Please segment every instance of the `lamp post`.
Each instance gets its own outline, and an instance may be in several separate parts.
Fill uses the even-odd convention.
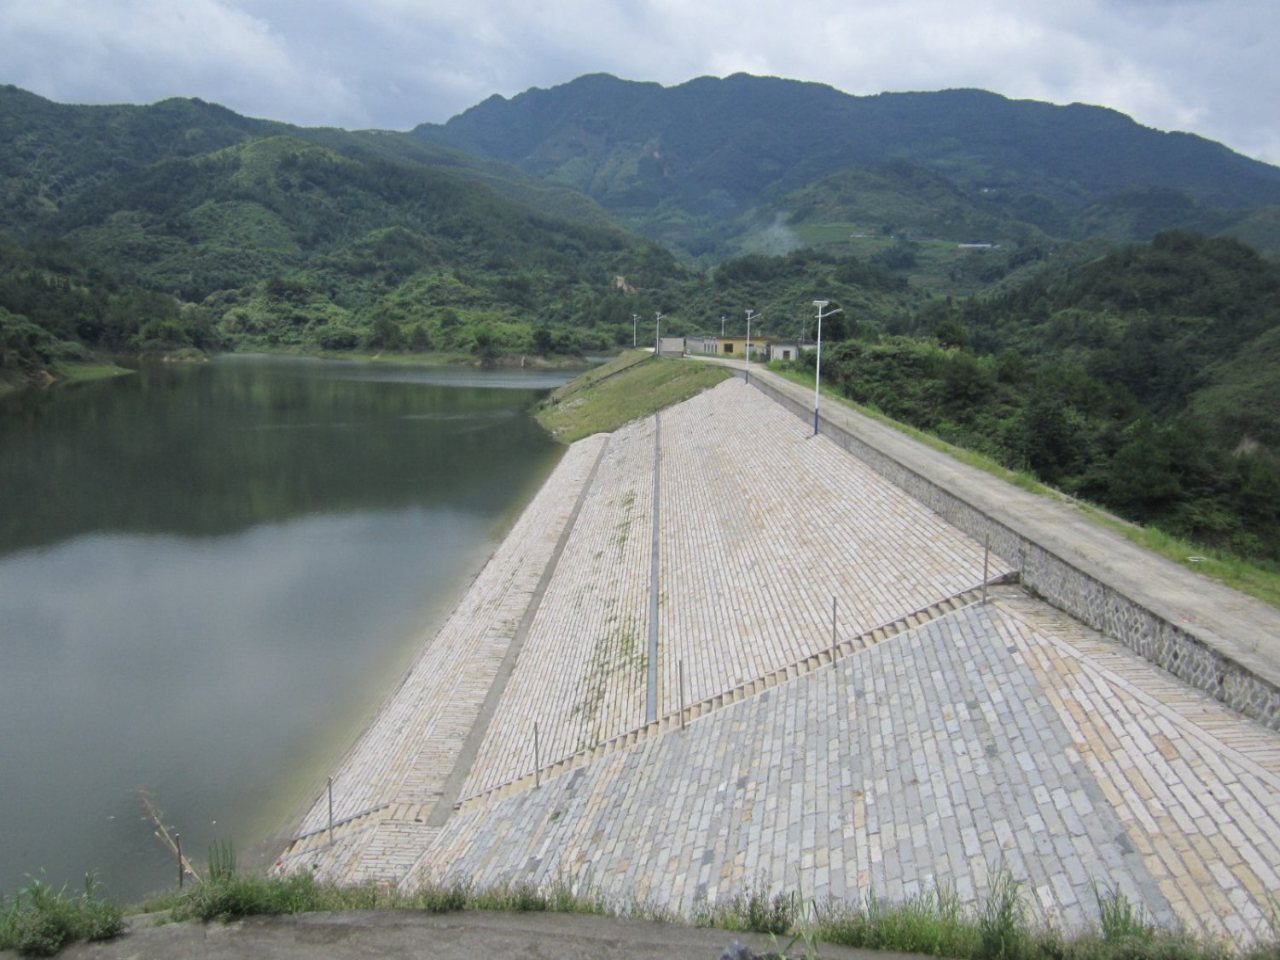
[[[720,319],[721,319],[721,338],[723,338],[725,334],[725,324],[726,318],[723,314]]]
[[[655,357],[660,357],[660,321],[663,315],[659,312],[655,316]]]
[[[639,316],[638,314],[633,314],[633,348],[637,347],[637,327]]]
[[[749,365],[750,361],[751,345],[751,322],[754,314],[753,310],[749,309],[746,311],[747,331],[746,348],[744,354],[744,362],[745,380],[749,385],[750,379],[750,369]]]
[[[814,436],[818,435],[819,423],[819,399],[822,319],[841,312],[840,307],[824,313],[824,308],[828,307],[829,301],[823,300],[813,300],[814,304],[817,308],[817,332],[815,374],[814,425]]]

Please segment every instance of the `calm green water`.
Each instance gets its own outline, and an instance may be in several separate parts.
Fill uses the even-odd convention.
[[[496,544],[499,535],[557,460],[559,452],[525,413],[532,402],[565,375],[420,369],[259,358],[230,358],[197,367],[145,369],[132,377],[0,400],[0,893],[12,892],[30,872],[77,885],[86,870],[97,870],[111,896],[127,901],[174,883],[177,870],[143,815],[138,791],[148,790],[199,861],[214,839],[233,839],[242,860],[277,853],[270,838],[315,797],[328,771]]]

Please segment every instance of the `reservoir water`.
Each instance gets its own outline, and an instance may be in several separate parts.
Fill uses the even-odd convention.
[[[242,863],[274,856],[280,834],[323,788],[325,776],[443,618],[560,454],[527,413],[532,403],[567,374],[401,367],[231,356],[199,367],[151,367],[115,380],[0,398],[0,895],[14,892],[30,873],[77,889],[85,871],[96,871],[108,895],[127,902],[174,884],[177,869],[144,813],[139,791],[147,791],[197,863],[215,840],[232,840]]]

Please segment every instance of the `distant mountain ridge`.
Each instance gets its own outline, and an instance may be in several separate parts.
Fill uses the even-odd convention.
[[[533,89],[509,99],[494,96],[441,125],[423,124],[411,132],[414,137],[510,163],[538,178],[578,188],[651,236],[662,236],[677,218],[730,219],[840,171],[906,161],[940,174],[985,201],[994,214],[1062,234],[1080,211],[1119,195],[1155,189],[1176,191],[1194,202],[1240,215],[1280,203],[1280,168],[1247,158],[1200,136],[1147,129],[1114,110],[1078,104],[1060,106],[965,89],[855,97],[821,84],[739,74],[724,79],[700,78],[671,88],[595,74],[549,89]]]
[[[492,358],[503,353],[570,354],[613,346],[614,330],[594,329],[601,302],[618,299],[617,282],[642,286],[681,272],[672,255],[622,228],[601,206],[572,188],[541,182],[506,164],[390,132],[306,128],[249,118],[199,100],[171,99],[148,107],[61,105],[8,85],[0,88],[0,135],[12,148],[0,154],[0,367],[44,368],[91,348],[125,352],[258,347],[442,351]]]
[[[577,191],[539,182],[508,165],[443,146],[425,143],[394,132],[299,127],[287,123],[241,116],[226,108],[197,99],[172,98],[150,105],[73,105],[56,103],[11,85],[0,86],[0,141],[12,146],[0,156],[0,227],[27,229],[54,214],[63,203],[112,180],[162,162],[187,159],[267,137],[288,136],[323,146],[349,157],[436,168],[485,185],[541,212],[598,225],[613,225],[605,210]]]

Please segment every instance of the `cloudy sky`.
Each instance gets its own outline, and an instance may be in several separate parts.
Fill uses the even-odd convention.
[[[243,113],[302,124],[405,129],[424,121],[440,122],[496,92],[508,97],[533,86],[549,87],[593,71],[673,85],[698,76],[751,72],[827,83],[852,94],[978,86],[1012,97],[1109,105],[1150,126],[1196,132],[1252,156],[1280,165],[1280,0],[693,0],[8,0],[0,0],[0,79],[65,103],[151,102],[171,96],[197,96]]]

